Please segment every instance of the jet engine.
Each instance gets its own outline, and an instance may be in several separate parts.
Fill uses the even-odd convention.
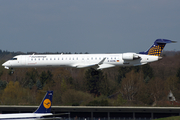
[[[123,53],[122,55],[122,59],[125,60],[133,60],[141,58],[135,53]]]

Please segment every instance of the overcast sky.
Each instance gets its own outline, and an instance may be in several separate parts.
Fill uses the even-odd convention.
[[[24,52],[69,52],[73,53],[77,52],[99,53],[110,53],[133,52],[137,52],[144,51],[150,47],[156,39],[163,38],[177,41],[177,43],[167,44],[164,50],[169,51],[180,51],[180,0],[0,0],[0,49],[15,52],[19,51]]]

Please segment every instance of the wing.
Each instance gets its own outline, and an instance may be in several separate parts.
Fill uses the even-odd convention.
[[[96,64],[77,64],[79,65],[74,65],[74,67],[79,68],[86,68],[90,67],[97,68],[99,66]]]
[[[100,70],[98,69],[102,70],[102,69],[114,67],[116,65],[108,64],[101,64],[103,65],[98,65],[100,66],[96,69]]]
[[[89,64],[81,64],[75,65],[72,67],[81,68],[88,68],[88,67],[92,68],[99,69],[100,65],[102,65],[104,62],[106,58],[106,57],[102,59],[99,63]]]
[[[58,119],[62,119],[62,117],[57,117],[60,116],[69,114],[71,113],[61,113],[57,114],[47,115],[41,116],[41,118],[39,119],[46,120],[51,120]]]
[[[59,120],[63,118],[60,117],[55,117],[51,118],[38,118],[38,120],[56,120],[54,119],[58,120],[59,118]]]

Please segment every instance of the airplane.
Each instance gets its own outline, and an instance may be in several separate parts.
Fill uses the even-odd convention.
[[[45,96],[37,110],[33,113],[22,113],[6,114],[0,114],[0,120],[11,120],[9,119],[18,120],[46,120],[61,119],[61,117],[54,117],[56,116],[65,115],[63,114],[67,114],[69,113],[53,114],[51,113],[51,109],[52,101],[53,91],[47,91],[46,95]]]
[[[142,65],[162,59],[161,54],[163,49],[167,43],[173,43],[177,41],[173,41],[165,39],[157,39],[151,47],[146,51],[137,53],[131,52],[116,54],[44,54],[38,55],[40,54],[24,55],[18,55],[9,60],[2,64],[2,66],[3,66],[7,69],[11,68],[11,69],[15,68],[24,67],[68,67],[83,68],[88,68],[86,67],[95,68],[98,70],[101,69],[109,68],[117,66],[135,66]]]

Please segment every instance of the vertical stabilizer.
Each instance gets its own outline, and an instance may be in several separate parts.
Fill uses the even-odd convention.
[[[36,111],[33,113],[50,113],[51,111],[52,99],[53,95],[53,91],[47,91],[47,93],[42,101],[40,105]]]
[[[176,41],[173,41],[165,39],[157,39],[154,43],[147,51],[143,52],[139,52],[139,54],[143,54],[156,56],[160,56],[163,50],[163,49],[167,43],[173,43]]]

